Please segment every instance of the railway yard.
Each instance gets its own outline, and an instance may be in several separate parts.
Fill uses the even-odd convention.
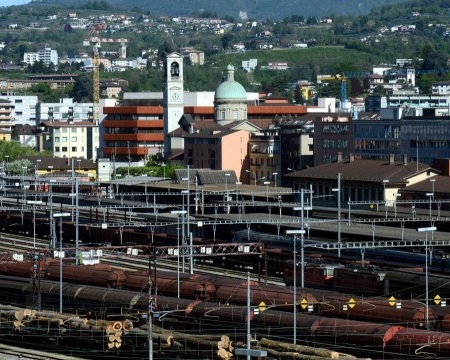
[[[356,209],[313,207],[299,208],[291,190],[242,185],[240,189],[219,189],[203,194],[200,207],[197,192],[186,193],[182,184],[170,184],[170,192],[154,187],[124,189],[116,199],[94,194],[43,193],[27,189],[3,189],[0,206],[0,324],[2,343],[88,359],[215,359],[246,358],[246,351],[254,357],[273,359],[288,358],[397,359],[450,358],[450,312],[445,305],[450,293],[449,214],[437,208],[416,206],[413,214],[410,207]]]

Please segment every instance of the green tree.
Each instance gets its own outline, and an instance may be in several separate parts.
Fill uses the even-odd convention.
[[[43,102],[58,102],[60,97],[58,91],[51,88],[49,84],[44,83],[40,83],[38,84],[33,86],[29,89],[29,93],[38,96],[39,100]]]
[[[73,87],[72,91],[69,95],[77,102],[88,102],[92,101],[93,97],[93,85],[91,76],[83,76],[77,78]]]
[[[447,62],[448,60],[447,52],[442,51],[438,50],[431,44],[427,44],[422,50],[422,55],[423,61],[420,70],[424,72],[446,72],[448,68]]]
[[[432,84],[436,81],[433,75],[431,74],[422,74],[418,79],[418,83],[417,81],[420,91],[420,93],[425,94],[431,94],[431,90]]]
[[[228,33],[224,35],[221,40],[223,50],[224,49],[228,49],[231,45],[235,38],[235,37],[232,33]]]

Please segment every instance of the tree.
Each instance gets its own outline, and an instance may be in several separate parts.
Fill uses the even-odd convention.
[[[235,36],[231,33],[227,33],[222,37],[221,41],[223,49],[228,49],[231,45],[231,44],[234,40]]]
[[[442,72],[446,72],[448,68],[447,63],[447,57],[448,57],[446,53],[442,51],[438,51],[432,44],[426,44],[422,50],[422,55],[423,61],[420,70],[424,72],[435,72],[437,73]]]
[[[72,33],[73,31],[73,29],[71,25],[69,24],[65,24],[64,28],[64,32],[67,33]]]
[[[78,77],[75,82],[72,92],[70,93],[70,97],[71,97],[77,102],[88,102],[92,101],[93,97],[93,85],[91,76],[84,76],[82,77]]]
[[[418,84],[420,91],[420,93],[425,94],[430,94],[432,85],[435,81],[435,78],[430,74],[424,74],[420,76],[418,80]]]

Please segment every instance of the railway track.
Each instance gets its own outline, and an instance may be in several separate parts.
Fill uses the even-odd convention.
[[[122,270],[147,270],[149,267],[149,259],[146,257],[141,257],[121,255],[100,257],[100,262]],[[33,238],[21,235],[13,235],[6,233],[0,233],[0,252],[8,252],[15,253],[19,252],[30,253],[33,251]],[[242,270],[228,269],[225,270],[219,267],[215,267],[207,260],[203,263],[196,263],[194,266],[195,273],[222,275],[241,279],[245,279],[248,271],[252,272],[251,269]],[[164,259],[157,262],[156,268],[162,270],[177,271],[178,265],[178,260]],[[258,279],[269,284],[275,284],[279,285],[284,283],[281,277],[269,277],[265,278],[261,275]],[[49,244],[47,239],[35,239],[36,248],[43,249],[48,249]],[[185,273],[189,272],[189,263],[186,258],[183,265],[183,260],[180,258],[180,271],[184,270]],[[253,277],[258,275],[253,273]]]

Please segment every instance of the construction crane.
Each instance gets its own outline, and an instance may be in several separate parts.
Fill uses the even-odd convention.
[[[99,109],[99,65],[100,63],[98,47],[99,49],[100,45],[98,43],[94,45],[93,50],[93,75],[92,79],[93,85],[93,121],[95,125],[98,125],[99,117],[99,113],[98,115]]]
[[[346,97],[347,99],[346,90],[346,77],[342,74],[337,74],[335,75],[318,75],[317,78],[317,83],[320,84],[323,82],[334,81],[340,81],[341,83],[341,108],[344,109],[346,105]]]

